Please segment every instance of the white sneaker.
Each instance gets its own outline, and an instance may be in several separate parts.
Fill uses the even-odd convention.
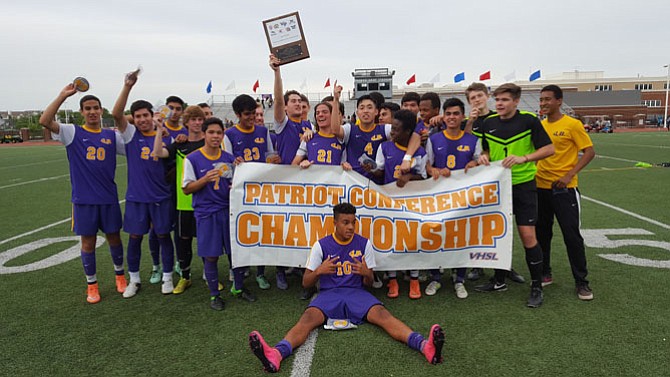
[[[162,294],[166,295],[168,294],[172,294],[174,289],[174,285],[172,280],[166,280],[168,281],[163,281],[161,288],[161,290]]]
[[[373,273],[373,282],[372,287],[376,289],[379,289],[383,287],[383,282],[379,277],[377,274]]]
[[[436,294],[437,292],[441,287],[441,283],[440,283],[436,281],[432,281],[426,286],[425,290],[425,294],[428,296],[432,296]]]
[[[454,286],[454,288],[456,295],[459,299],[464,299],[468,297],[468,293],[463,283],[456,283]]]
[[[135,296],[139,290],[141,285],[139,282],[133,282],[131,281],[127,286],[123,293],[123,297],[126,298],[130,298]]]

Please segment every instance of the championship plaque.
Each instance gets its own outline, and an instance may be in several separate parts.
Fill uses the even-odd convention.
[[[289,14],[263,21],[264,28],[270,50],[280,61],[280,65],[289,63],[304,59],[309,58],[309,52],[306,43],[298,11]]]

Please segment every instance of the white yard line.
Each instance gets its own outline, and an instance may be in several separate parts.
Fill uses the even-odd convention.
[[[2,170],[18,168],[22,167],[39,165],[56,162],[62,162],[62,159],[53,159],[55,160],[50,160],[32,163],[23,164],[17,165],[6,166],[0,167],[0,170]]]
[[[58,176],[41,178],[36,180],[22,182],[3,186],[0,186],[0,189],[4,189],[9,188],[25,185],[35,183],[48,181],[52,180],[59,179],[70,176],[69,172],[68,174]]]
[[[632,160],[615,157],[600,155],[596,155],[597,158],[601,158],[614,160],[619,161],[635,163],[640,162],[638,161]]]
[[[311,331],[304,344],[300,346],[296,352],[291,373],[291,377],[296,377],[309,376],[313,357],[315,350],[316,341],[318,336],[318,328]]]
[[[638,214],[632,212],[616,206],[591,198],[582,195],[581,198],[595,203],[625,214],[630,216],[647,222],[666,229],[670,229],[670,225],[666,224],[660,222]]]

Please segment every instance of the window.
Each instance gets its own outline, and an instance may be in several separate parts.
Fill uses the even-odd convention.
[[[643,99],[642,104],[648,107],[661,107],[661,100],[644,100]]]
[[[643,83],[639,84],[635,84],[635,90],[652,90],[652,84],[650,83]]]
[[[596,85],[595,87],[595,91],[611,91],[612,89],[612,85],[610,84],[603,84],[599,85]]]

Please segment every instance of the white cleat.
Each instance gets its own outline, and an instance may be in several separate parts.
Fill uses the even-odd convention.
[[[127,286],[124,292],[123,293],[123,297],[125,298],[129,298],[133,297],[137,294],[140,289],[141,285],[139,282],[133,282],[131,281]]]

